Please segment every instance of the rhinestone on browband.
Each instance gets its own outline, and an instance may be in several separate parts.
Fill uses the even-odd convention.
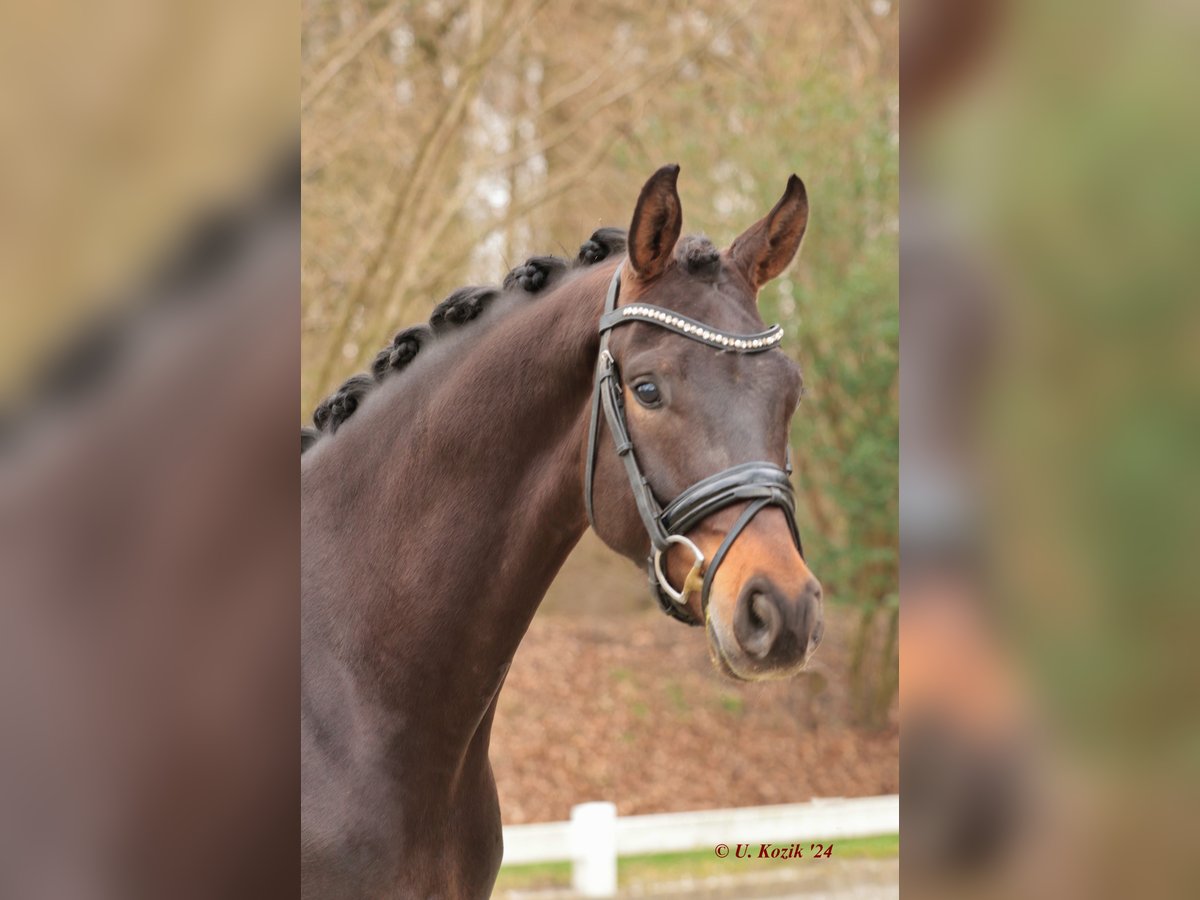
[[[651,319],[681,331],[686,334],[695,335],[701,339],[736,349],[759,349],[772,346],[782,341],[783,337],[782,329],[761,337],[738,337],[709,329],[692,321],[665,311],[659,308],[640,305],[630,305],[620,309],[620,315],[624,318],[634,317]]]

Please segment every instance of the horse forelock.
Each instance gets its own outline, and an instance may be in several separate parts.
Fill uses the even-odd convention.
[[[690,275],[705,279],[715,279],[720,271],[721,265],[720,252],[707,236],[699,235],[690,235],[680,239],[675,248],[675,259]]]

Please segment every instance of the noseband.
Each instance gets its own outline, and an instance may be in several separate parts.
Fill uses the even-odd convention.
[[[687,608],[687,598],[695,589],[700,591],[702,616],[706,616],[710,591],[717,569],[735,540],[759,511],[770,505],[782,508],[797,550],[804,555],[795,518],[795,499],[790,477],[790,450],[786,470],[768,462],[748,462],[728,468],[693,484],[662,509],[638,463],[627,423],[619,369],[607,346],[611,329],[635,321],[655,325],[723,352],[754,354],[778,348],[784,334],[779,324],[761,333],[744,335],[725,332],[660,307],[638,304],[617,308],[621,268],[619,264],[611,282],[599,328],[601,338],[592,399],[585,478],[585,503],[590,524],[595,528],[593,490],[596,449],[601,409],[625,468],[640,516],[653,546],[647,563],[651,590],[666,614],[691,625],[702,625]],[[703,552],[685,535],[707,517],[729,505],[750,501],[733,525],[707,566]],[[684,545],[693,555],[693,566],[678,592],[669,584],[662,561],[672,544]]]

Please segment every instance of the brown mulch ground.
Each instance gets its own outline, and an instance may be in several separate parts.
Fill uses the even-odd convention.
[[[898,792],[898,732],[894,717],[884,732],[866,732],[847,724],[845,637],[851,630],[851,619],[831,605],[826,610],[827,636],[809,672],[790,682],[740,685],[717,674],[709,663],[703,631],[684,627],[653,609],[623,614],[538,614],[517,654],[500,700],[493,732],[491,753],[505,824],[565,820],[573,804],[589,800],[614,800],[621,815],[807,801],[815,797],[866,796]]]

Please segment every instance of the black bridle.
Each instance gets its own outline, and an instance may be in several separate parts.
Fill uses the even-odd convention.
[[[660,307],[636,303],[617,309],[621,268],[619,264],[611,282],[599,326],[601,336],[592,401],[585,478],[585,503],[590,524],[596,526],[592,494],[600,416],[602,409],[619,457],[623,461],[638,510],[652,544],[648,567],[651,589],[663,610],[672,617],[692,625],[702,625],[687,609],[687,598],[696,588],[700,590],[702,616],[706,616],[710,591],[717,569],[735,540],[759,511],[772,505],[782,508],[798,552],[804,555],[795,518],[795,498],[791,478],[790,451],[786,470],[770,462],[748,462],[731,467],[693,484],[662,509],[638,463],[626,421],[619,369],[608,348],[609,332],[620,325],[637,321],[649,323],[725,352],[760,353],[778,347],[784,334],[779,324],[761,333],[744,335],[725,332]],[[707,517],[729,505],[750,501],[733,525],[706,568],[703,552],[685,535]],[[681,590],[676,591],[668,581],[661,562],[672,544],[681,544],[690,550],[695,560]]]

